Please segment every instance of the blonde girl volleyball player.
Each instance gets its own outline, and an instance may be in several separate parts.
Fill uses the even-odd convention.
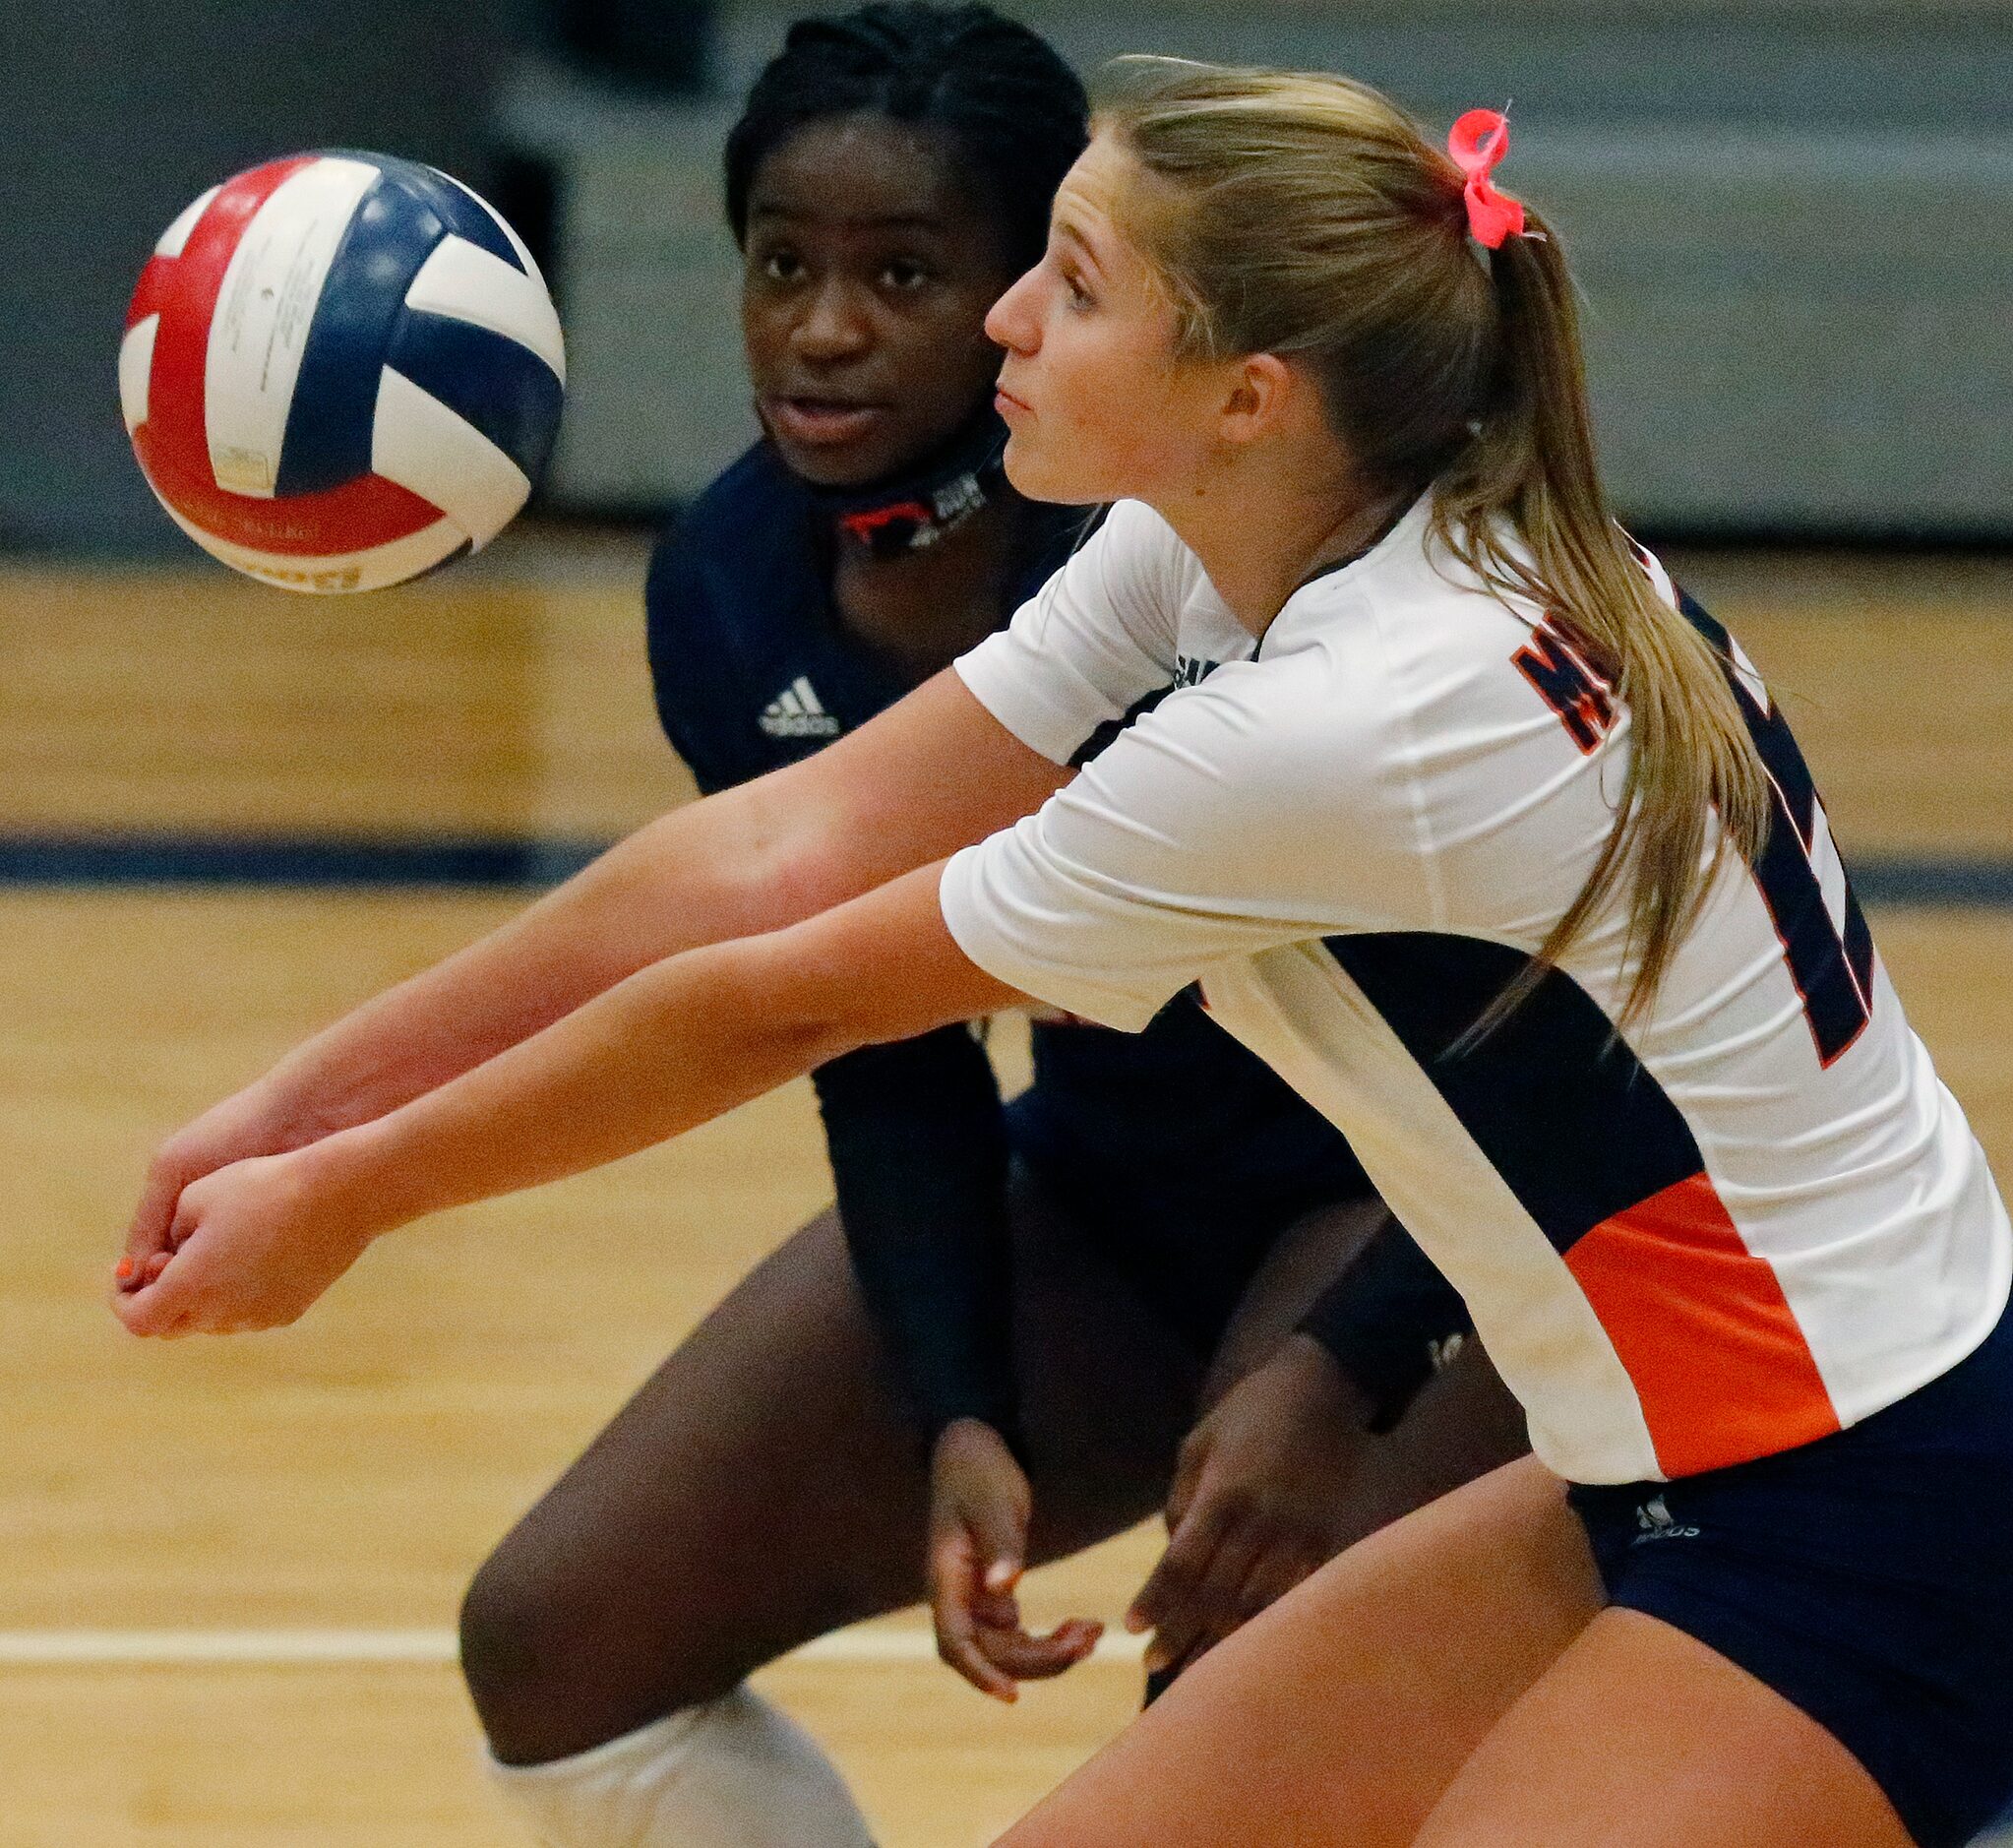
[[[1381,97],[1340,79],[1135,63],[1058,198],[1048,255],[995,306],[1011,479],[1035,496],[1120,502],[1097,535],[1001,636],[820,757],[658,823],[511,927],[350,1016],[231,1106],[209,1135],[232,1164],[149,1195],[127,1259],[173,1253],[159,1278],[117,1304],[138,1332],[267,1326],[296,1318],[374,1237],[430,1210],[573,1172],[671,1135],[848,1047],[985,1013],[1023,993],[1127,1027],[1198,977],[1213,1014],[1346,1129],[1384,1197],[1458,1285],[1531,1424],[1537,1453],[1355,1546],[1232,1637],[1006,1838],[1012,1848],[1153,1843],[1569,1848],[1955,1848],[2013,1787],[2013,1732],[1999,1669],[2013,1644],[2013,1341],[2001,1327],[2013,1238],[1981,1153],[1881,972],[1795,746],[1745,658],[1608,522],[1595,473],[1565,270],[1556,241],[1490,183],[1502,125],[1464,117],[1446,158]],[[1079,774],[1067,760],[1091,728],[1161,683],[1177,688]]]

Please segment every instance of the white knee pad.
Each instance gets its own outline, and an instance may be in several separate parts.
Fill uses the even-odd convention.
[[[580,1755],[522,1768],[488,1759],[496,1781],[528,1818],[542,1848],[872,1848],[866,1822],[836,1770],[808,1733],[743,1686],[710,1703],[677,1712]]]

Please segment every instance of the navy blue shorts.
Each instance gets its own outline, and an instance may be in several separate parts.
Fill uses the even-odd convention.
[[[1671,1482],[1572,1487],[1569,1499],[1585,1524],[1612,1603],[1656,1617],[1692,1635],[1784,1695],[1838,1737],[1874,1777],[1921,1848],[1960,1848],[2013,1800],[2013,1314],[1978,1349],[1943,1377],[1856,1426],[1782,1454]]]

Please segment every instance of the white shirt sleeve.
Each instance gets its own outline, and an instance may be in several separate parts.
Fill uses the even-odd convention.
[[[949,860],[939,896],[950,934],[974,962],[1020,992],[1122,1030],[1139,1030],[1178,990],[1224,962],[1341,931],[1415,927],[1428,900],[1404,781],[1394,774],[1374,700],[1339,703],[1290,662],[1226,664],[1201,684],[1177,691],[1125,732],[1037,813]]]
[[[956,660],[955,669],[976,698],[1019,740],[1057,764],[1068,764],[1102,724],[1123,719],[1141,699],[1172,684],[1175,672],[1177,625],[1189,579],[1200,568],[1164,521],[1143,503],[1117,502],[1092,536],[1015,615],[1010,624]]]

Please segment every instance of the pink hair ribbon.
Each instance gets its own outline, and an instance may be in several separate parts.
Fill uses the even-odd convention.
[[[1508,236],[1524,232],[1525,215],[1523,204],[1496,190],[1489,177],[1508,150],[1508,123],[1503,112],[1479,107],[1462,115],[1453,125],[1447,144],[1450,156],[1467,177],[1464,192],[1470,230],[1479,243],[1492,250],[1499,248]]]

